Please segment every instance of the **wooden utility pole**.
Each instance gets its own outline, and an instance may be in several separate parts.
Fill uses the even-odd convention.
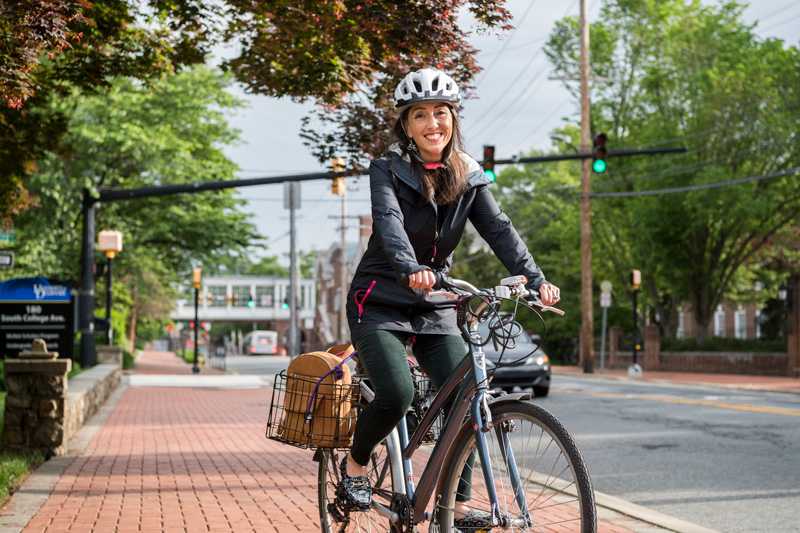
[[[339,344],[346,344],[348,337],[348,330],[346,318],[346,309],[345,307],[347,294],[346,287],[348,278],[347,273],[346,242],[346,188],[343,179],[341,185],[342,206],[341,225],[341,243],[340,266],[340,288],[339,311],[339,329],[338,340]]]
[[[592,285],[591,236],[590,184],[592,160],[587,158],[581,161],[581,189],[582,193],[581,204],[581,283],[582,323],[579,340],[579,362],[586,373],[593,373],[593,308]],[[587,0],[580,0],[580,79],[581,101],[581,152],[585,153],[590,152],[592,146],[591,137],[590,105],[589,94],[590,61],[589,54],[589,30]]]

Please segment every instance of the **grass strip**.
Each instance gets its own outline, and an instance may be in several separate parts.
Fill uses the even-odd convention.
[[[16,490],[30,470],[36,465],[43,461],[43,455],[39,452],[18,453],[3,451],[0,454],[0,507],[4,503],[8,496]]]

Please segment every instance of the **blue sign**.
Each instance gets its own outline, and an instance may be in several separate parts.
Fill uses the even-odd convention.
[[[0,283],[0,301],[5,302],[69,302],[71,299],[71,289],[69,285],[58,282],[52,282],[43,277],[32,277],[30,278],[19,278],[10,280]]]

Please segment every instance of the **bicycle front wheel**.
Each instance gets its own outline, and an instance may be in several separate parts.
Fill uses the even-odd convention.
[[[351,511],[343,510],[337,501],[336,491],[341,478],[340,468],[342,460],[348,452],[344,450],[321,448],[315,453],[315,460],[319,460],[318,495],[322,533],[375,531],[388,532],[393,530],[388,519],[377,513],[374,506],[369,511]],[[367,470],[373,489],[373,501],[390,508],[392,497],[392,470],[385,444],[381,443],[376,449],[371,458]]]
[[[534,404],[519,401],[499,404],[491,408],[493,428],[485,434],[499,507],[500,525],[494,528],[506,531],[579,531],[583,533],[594,533],[597,529],[596,508],[591,480],[583,458],[574,440],[561,423],[549,412]],[[455,510],[461,502],[471,510],[491,513],[491,501],[484,477],[471,421],[467,421],[458,436],[449,458],[445,463],[449,465],[440,484],[442,497],[439,512],[443,531],[457,531],[454,522],[465,515]]]

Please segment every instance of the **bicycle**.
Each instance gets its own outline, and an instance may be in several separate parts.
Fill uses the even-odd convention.
[[[597,520],[593,488],[585,462],[573,438],[554,415],[529,401],[530,393],[491,395],[482,346],[490,340],[480,338],[477,328],[478,322],[500,317],[496,310],[500,302],[532,297],[538,309],[564,314],[560,310],[545,306],[524,288],[525,277],[505,278],[496,289],[479,290],[467,282],[443,277],[438,294],[454,298],[463,335],[471,348],[454,373],[424,408],[424,413],[409,436],[408,418],[401,422],[374,452],[367,469],[374,488],[371,510],[349,512],[338,506],[336,494],[341,475],[339,468],[346,448],[317,448],[313,459],[319,463],[318,495],[322,532],[366,531],[419,532],[419,523],[429,522],[429,532],[456,531],[454,520],[460,516],[456,509],[457,498],[465,499],[465,485],[459,486],[463,475],[471,475],[471,496],[466,503],[470,509],[490,512],[492,523],[478,530],[507,531],[545,531],[567,527],[585,533],[596,532]],[[450,398],[454,398],[435,445],[415,486],[412,456],[429,436]],[[365,375],[358,375],[362,402],[370,402],[373,397]],[[514,336],[505,317],[497,329],[504,343]],[[435,498],[433,509],[427,510],[431,498]]]

